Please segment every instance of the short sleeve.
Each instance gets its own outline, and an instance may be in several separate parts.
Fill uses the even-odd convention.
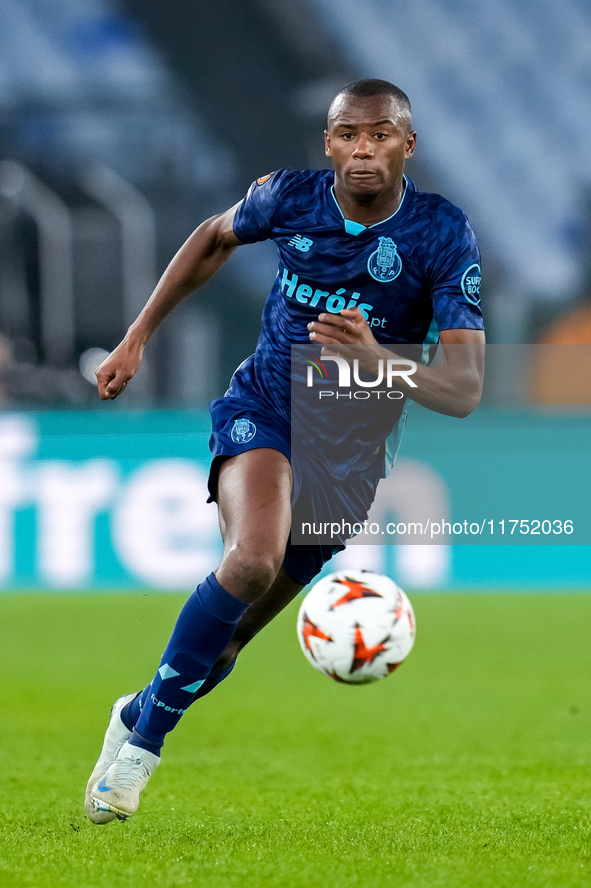
[[[481,261],[479,249],[475,237],[465,216],[459,209],[449,204],[437,214],[438,229],[434,242],[438,248],[432,259],[429,268],[431,279],[431,293],[435,321],[439,330],[464,328],[482,330],[484,326],[480,303],[481,299]]]
[[[261,177],[253,182],[246,195],[236,211],[233,224],[234,233],[244,243],[253,243],[268,239],[272,236],[274,214],[279,203],[285,186],[287,170],[280,170]]]

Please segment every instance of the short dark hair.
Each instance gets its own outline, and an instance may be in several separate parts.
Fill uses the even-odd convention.
[[[411,113],[411,103],[405,92],[390,82],[381,79],[373,78],[367,78],[351,82],[345,86],[338,92],[333,101],[329,110],[329,114],[335,102],[340,96],[345,95],[363,98],[384,95],[390,95],[394,97],[400,109],[401,115],[408,118],[410,125]]]

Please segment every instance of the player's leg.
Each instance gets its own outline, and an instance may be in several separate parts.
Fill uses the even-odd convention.
[[[295,546],[288,542],[283,565],[271,587],[252,604],[242,617],[232,639],[219,657],[206,680],[195,696],[193,703],[207,695],[229,676],[233,669],[238,655],[245,646],[287,606],[320,572],[323,566],[343,546],[301,545]],[[125,718],[131,731],[138,717],[149,690],[149,686],[124,708]],[[220,522],[224,533],[223,520],[220,514]]]
[[[233,636],[237,626],[250,604],[267,591],[277,575],[283,558],[290,525],[291,466],[285,456],[275,449],[250,450],[228,460],[221,467],[218,483],[218,497],[224,540],[224,552],[219,568],[197,587],[182,609],[156,674],[145,696],[145,703],[130,738],[121,748],[115,762],[90,791],[90,805],[103,814],[108,811],[120,817],[130,816],[137,807],[140,793],[159,760],[159,752],[167,733],[175,727]]]
[[[323,567],[336,552],[345,547],[340,544],[335,546],[315,544],[303,545],[293,545],[290,538],[287,545],[282,566],[276,579],[270,589],[255,602],[244,615],[239,624],[232,640],[221,655],[196,697],[197,700],[210,692],[231,673],[240,651],[300,593],[321,571]]]
[[[205,682],[196,695],[195,700],[199,699],[209,693],[229,675],[235,664],[237,656],[246,645],[286,607],[304,588],[304,584],[289,577],[285,571],[281,568],[272,586],[252,604],[240,621],[232,639],[221,654]]]
[[[332,541],[320,542],[314,544],[294,545],[290,539],[287,545],[282,568],[270,589],[255,602],[243,616],[231,641],[221,655],[195,699],[203,697],[230,675],[240,650],[313,580],[335,553],[345,548],[345,538],[338,537]],[[344,515],[349,524],[364,523],[375,494],[378,479],[368,480],[363,479],[343,485],[330,485],[331,499],[335,501],[336,515]],[[323,481],[319,478],[317,483],[300,488],[297,492],[303,503],[300,507],[300,513],[310,517],[313,523],[321,523],[319,513],[324,521],[327,516],[317,510],[326,506],[326,499],[323,495]],[[330,515],[332,521],[336,516]]]
[[[257,449],[233,457],[222,464],[218,478],[218,502],[224,547],[220,566],[198,588],[184,605],[133,733],[131,743],[157,754],[166,734],[173,728],[192,701],[252,604],[272,586],[281,566],[290,527],[291,468],[286,458],[276,450]]]
[[[219,657],[204,683],[195,695],[193,703],[207,695],[230,674],[240,651],[291,602],[305,588],[305,583],[294,580],[281,568],[272,586],[251,605],[240,620],[233,637]],[[150,690],[150,685],[138,694],[127,695],[125,702],[119,709],[122,716],[122,722],[128,734],[119,743],[119,747],[129,737],[139,717]],[[120,726],[117,736],[123,735]]]
[[[290,464],[284,455],[273,449],[257,449],[224,461],[219,471],[217,496],[223,545],[222,561],[215,573],[218,581],[228,592],[250,605],[267,591],[276,579],[283,560],[291,523],[291,508],[290,504],[292,476]]]

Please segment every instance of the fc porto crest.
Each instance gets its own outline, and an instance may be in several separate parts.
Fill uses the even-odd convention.
[[[391,238],[387,237],[379,237],[378,242],[378,248],[369,256],[367,267],[370,274],[376,281],[383,282],[389,282],[397,278],[402,269],[402,261],[398,253],[397,246]]]
[[[254,437],[256,433],[256,425],[248,419],[244,417],[235,420],[231,432],[232,441],[237,444],[245,444],[251,441]]]

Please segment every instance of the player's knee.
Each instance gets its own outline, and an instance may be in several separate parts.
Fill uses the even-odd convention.
[[[243,583],[248,588],[254,593],[262,594],[268,590],[276,578],[280,565],[274,558],[266,553],[258,554],[254,553],[249,555],[244,559],[240,561],[239,568]]]
[[[230,569],[237,582],[254,597],[267,591],[275,580],[281,566],[283,554],[272,552],[267,549],[258,550],[252,547],[236,546],[224,560],[224,566],[226,570]]]

